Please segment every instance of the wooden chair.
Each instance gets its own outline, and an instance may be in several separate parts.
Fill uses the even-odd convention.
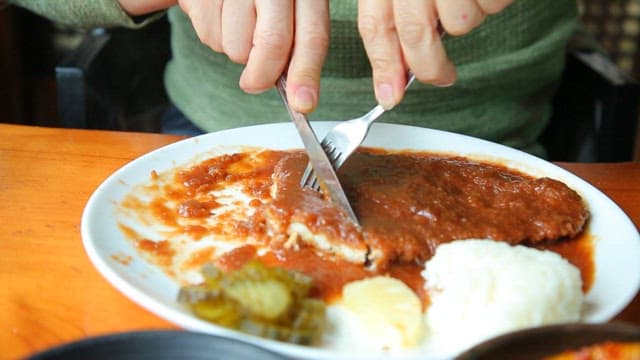
[[[576,161],[619,161],[634,159],[634,142],[640,142],[638,128],[638,84],[630,74],[640,75],[640,0],[578,0],[581,21],[585,31],[578,34],[568,55],[567,65],[561,86],[555,100],[554,116],[548,129],[542,139],[546,144],[552,159]],[[635,144],[636,153],[635,160],[640,160],[640,144]],[[603,52],[592,52],[594,42]]]
[[[171,56],[169,41],[169,25],[165,18],[139,30],[119,29],[95,29],[87,34],[78,48],[74,51],[56,67],[56,79],[59,117],[63,127],[133,131],[159,132],[160,128],[159,119],[169,103],[164,87],[163,78],[164,67]]]
[[[549,159],[556,161],[596,162],[616,162],[633,160],[638,119],[639,84],[632,78],[623,72],[604,54],[590,50],[575,49],[568,53],[566,67],[558,90],[553,100],[553,111],[551,120],[540,140],[547,150]]]

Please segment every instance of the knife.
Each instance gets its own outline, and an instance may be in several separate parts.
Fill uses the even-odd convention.
[[[347,214],[355,225],[359,226],[358,220],[346,196],[335,171],[319,142],[305,115],[294,110],[289,105],[286,93],[286,80],[283,74],[278,80],[276,87],[285,106],[301,138],[314,171],[320,184],[321,189],[330,200]]]

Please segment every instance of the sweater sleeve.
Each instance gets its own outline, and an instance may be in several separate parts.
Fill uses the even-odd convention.
[[[164,12],[152,14],[152,15],[134,19],[125,12],[119,4],[117,0],[66,0],[62,1],[58,0],[54,1],[48,0],[7,0],[8,4],[13,4],[27,9],[58,23],[79,28],[108,27],[116,27],[139,28],[156,19],[164,14]]]

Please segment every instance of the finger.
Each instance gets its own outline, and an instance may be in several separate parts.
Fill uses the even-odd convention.
[[[255,26],[256,28],[256,12],[253,0],[234,0],[232,1],[225,1],[222,8],[221,27],[221,38],[223,51],[232,61],[242,64],[246,64],[252,47],[252,42]]]
[[[253,46],[250,52],[247,64],[240,78],[240,87],[248,93],[257,93],[272,88],[278,78],[283,72],[289,60],[293,39],[293,5],[292,0],[256,0],[256,26],[253,37]]]
[[[477,0],[479,7],[487,14],[494,14],[499,12],[503,10],[513,2],[513,0]]]
[[[446,32],[453,35],[462,35],[468,33],[483,22],[486,16],[485,13],[475,0],[435,0],[436,2],[438,16]]]
[[[292,106],[295,110],[305,113],[313,111],[317,105],[319,93],[320,76],[329,45],[329,6],[326,0],[297,0],[295,7],[295,25],[294,46],[287,77],[288,87],[287,91],[289,99],[293,99]]]
[[[395,22],[405,61],[419,81],[440,86],[448,86],[454,83],[456,79],[456,72],[454,64],[450,61],[444,48],[438,28],[438,20],[434,1],[414,0],[395,0],[394,5]]]
[[[179,3],[181,8],[187,15],[190,19],[193,27],[200,41],[215,51],[219,52],[223,51],[221,39],[221,24],[222,0],[181,0]]]
[[[406,81],[406,72],[403,61],[400,43],[395,30],[393,14],[393,6],[391,1],[383,0],[358,0],[358,28],[372,68],[375,95],[378,103],[386,109],[390,109],[399,103],[404,93],[404,85]]]

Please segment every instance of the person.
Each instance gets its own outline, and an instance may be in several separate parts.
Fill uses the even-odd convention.
[[[207,132],[247,125],[289,120],[273,86],[279,76],[285,72],[288,79],[287,95],[293,107],[308,114],[311,120],[336,120],[353,118],[369,110],[376,102],[391,110],[380,121],[420,126],[456,132],[487,139],[543,156],[545,151],[536,141],[548,122],[553,88],[563,69],[565,47],[577,24],[577,5],[575,0],[236,0],[102,0],[95,2],[76,0],[56,1],[8,0],[56,21],[78,27],[141,27],[167,13],[172,27],[171,41],[173,57],[165,71],[165,83],[169,97],[182,114],[198,129]],[[404,92],[407,71],[413,72],[419,81]],[[441,39],[438,33],[439,24],[447,34]]]

